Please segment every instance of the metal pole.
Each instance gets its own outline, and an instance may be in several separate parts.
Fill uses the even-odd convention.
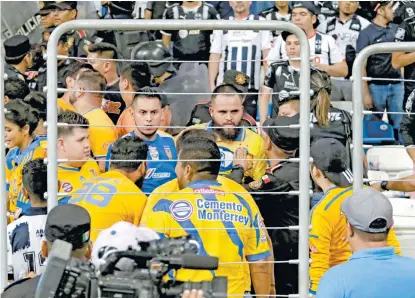
[[[363,104],[363,88],[362,90],[363,66],[370,55],[382,53],[403,52],[415,52],[415,43],[411,42],[407,42],[399,43],[391,42],[389,43],[382,43],[368,46],[359,53],[354,61],[352,74],[353,80],[353,117],[352,121],[353,141],[353,167],[354,187],[354,191],[361,189],[363,186],[363,113],[364,109]]]
[[[198,21],[190,20],[96,20],[92,22],[87,20],[77,20],[62,24],[55,29],[48,40],[47,61],[48,70],[47,75],[48,96],[47,117],[48,128],[47,132],[48,142],[48,209],[50,210],[57,205],[57,185],[56,181],[57,173],[57,110],[56,106],[57,94],[57,46],[60,36],[66,32],[76,29],[107,30],[160,30],[168,28],[170,30],[266,30],[270,31],[277,30],[283,30],[292,32],[298,37],[301,45],[301,69],[300,88],[301,94],[300,141],[300,178],[299,215],[300,219],[299,244],[299,291],[300,297],[308,297],[308,277],[309,255],[308,237],[309,233],[309,182],[310,116],[310,96],[309,92],[310,80],[310,55],[308,39],[303,31],[298,27],[290,23],[274,21],[236,21],[214,20],[202,20]]]
[[[7,265],[7,205],[6,178],[5,168],[6,162],[6,158],[5,154],[6,150],[5,139],[5,129],[4,100],[4,81],[1,77],[0,100],[0,110],[2,111],[0,114],[0,121],[1,125],[0,132],[0,165],[2,165],[0,168],[0,179],[4,184],[1,185],[0,190],[0,234],[2,238],[0,242],[0,270],[1,274],[0,279],[0,293],[7,285],[7,271]],[[2,45],[0,51],[1,51],[0,72],[2,75],[4,72],[4,50]]]

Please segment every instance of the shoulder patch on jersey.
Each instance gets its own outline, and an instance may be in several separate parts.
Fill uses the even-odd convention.
[[[248,184],[249,186],[252,190],[256,190],[260,189],[263,185],[263,181],[262,178],[257,180],[256,180],[252,182],[251,182]]]
[[[397,28],[395,35],[395,38],[400,40],[404,40],[405,34],[405,30],[402,28]]]
[[[265,184],[269,183],[271,181],[268,175],[265,175],[261,178],[264,183]]]
[[[64,183],[63,181],[61,188],[65,191],[63,192],[68,192],[68,193],[72,191],[73,189],[73,188],[72,184],[66,181]]]
[[[181,200],[179,201],[173,202],[170,206],[170,212],[173,218],[177,221],[184,221],[189,219],[192,215],[194,210],[192,205],[189,201],[185,200]]]

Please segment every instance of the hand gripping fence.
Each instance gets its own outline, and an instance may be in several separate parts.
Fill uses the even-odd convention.
[[[369,56],[381,53],[404,52],[415,52],[415,42],[403,42],[401,43],[391,42],[389,43],[382,43],[368,46],[361,51],[357,56],[354,62],[352,75],[353,83],[353,121],[352,125],[353,137],[353,166],[354,188],[355,191],[362,188],[363,184],[363,116],[364,112],[363,99],[363,90],[362,86],[363,78],[363,67]]]
[[[299,217],[299,293],[297,297],[308,297],[308,286],[309,248],[308,244],[309,226],[310,183],[309,179],[310,137],[310,95],[309,91],[310,81],[310,53],[308,40],[304,32],[298,27],[290,23],[274,21],[241,21],[205,20],[101,20],[75,20],[60,25],[53,31],[48,41],[47,54],[47,135],[48,141],[47,156],[48,183],[47,194],[49,211],[57,205],[58,186],[56,182],[57,176],[57,77],[57,47],[59,39],[66,32],[79,29],[92,30],[161,30],[165,29],[174,30],[186,29],[191,30],[284,30],[294,33],[299,39],[301,46],[300,56],[301,60],[300,95],[301,102],[300,113],[300,162]],[[2,290],[7,284],[7,253],[5,241],[0,241],[1,249],[0,268],[1,272],[0,285]],[[1,184],[2,203],[0,207],[1,215],[1,235],[6,236],[6,213],[5,186]],[[5,170],[3,166],[0,170],[1,181],[5,181]],[[4,141],[0,141],[1,149],[5,149]],[[1,128],[0,137],[4,137],[4,130]],[[1,120],[4,126],[4,116],[2,112]],[[2,159],[5,165],[4,155],[0,154]],[[275,295],[279,297],[284,295]]]

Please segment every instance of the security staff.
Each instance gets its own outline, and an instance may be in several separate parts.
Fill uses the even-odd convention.
[[[287,126],[299,123],[299,115],[291,117],[278,116],[274,119],[269,119],[263,124],[265,149],[271,166],[261,178],[244,185],[248,191],[257,193],[253,195],[263,217],[265,225],[271,227],[285,227],[298,225],[299,221],[299,203],[298,196],[286,194],[269,194],[273,192],[282,192],[297,191],[299,188],[299,164],[287,161],[278,161],[275,159],[286,159],[298,156],[299,140],[299,130],[295,129],[287,128]],[[273,246],[274,256],[276,261],[284,261],[298,258],[298,232],[286,229],[282,230],[270,230],[269,233]],[[296,293],[298,290],[298,271],[297,267],[287,264],[274,264],[275,287],[278,294],[283,294],[287,295]],[[247,161],[243,161],[246,157],[242,150],[236,153],[235,159],[242,159],[238,162],[235,160],[232,174],[227,177],[233,179],[238,183],[242,183],[243,174],[248,165]],[[264,192],[264,194],[257,194],[259,192]]]
[[[24,81],[29,85],[28,78],[25,73],[32,65],[32,61],[31,46],[28,37],[21,35],[16,35],[4,41],[5,56],[5,60],[6,64],[4,70],[5,74],[7,74],[7,78],[12,78],[16,77]]]

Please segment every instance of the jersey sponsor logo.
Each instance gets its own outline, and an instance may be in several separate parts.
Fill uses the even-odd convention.
[[[149,178],[158,179],[170,178],[171,174],[168,172],[162,172],[156,173],[157,168],[148,168],[146,172],[145,179],[151,179]]]
[[[404,40],[405,34],[405,30],[402,28],[398,28],[395,34],[395,38],[400,40]]]
[[[156,147],[149,146],[149,152],[152,159],[153,160],[159,160],[159,155],[158,151]]]
[[[406,11],[408,15],[408,17],[411,17],[415,15],[414,11],[411,7],[407,7],[409,8],[406,8]]]
[[[192,215],[194,210],[193,207],[190,202],[189,202],[185,200],[181,200],[175,202],[171,204],[170,208],[170,212],[173,218],[177,221],[184,221],[189,219]]]
[[[194,193],[209,194],[222,195],[223,197],[224,193],[223,191],[209,188],[195,188],[197,189],[193,189]]]
[[[221,155],[221,172],[225,172],[230,170],[232,169],[234,153],[227,148],[223,147],[219,147]]]
[[[40,230],[36,230],[36,237],[39,238],[43,238],[44,234],[44,230],[42,229],[38,229]]]
[[[66,181],[62,183],[62,188],[64,191],[65,192],[72,192],[73,188],[72,184]]]
[[[291,89],[297,89],[297,87],[295,83],[293,82],[288,81],[284,82],[284,88]]]
[[[224,202],[207,200],[201,199],[196,199],[197,212],[198,220],[214,221],[231,222],[240,223],[247,226],[249,222],[249,217],[241,214],[244,208],[243,205],[239,204],[235,202]]]
[[[281,74],[288,80],[290,78],[290,74],[288,73],[289,74],[283,73]]]

